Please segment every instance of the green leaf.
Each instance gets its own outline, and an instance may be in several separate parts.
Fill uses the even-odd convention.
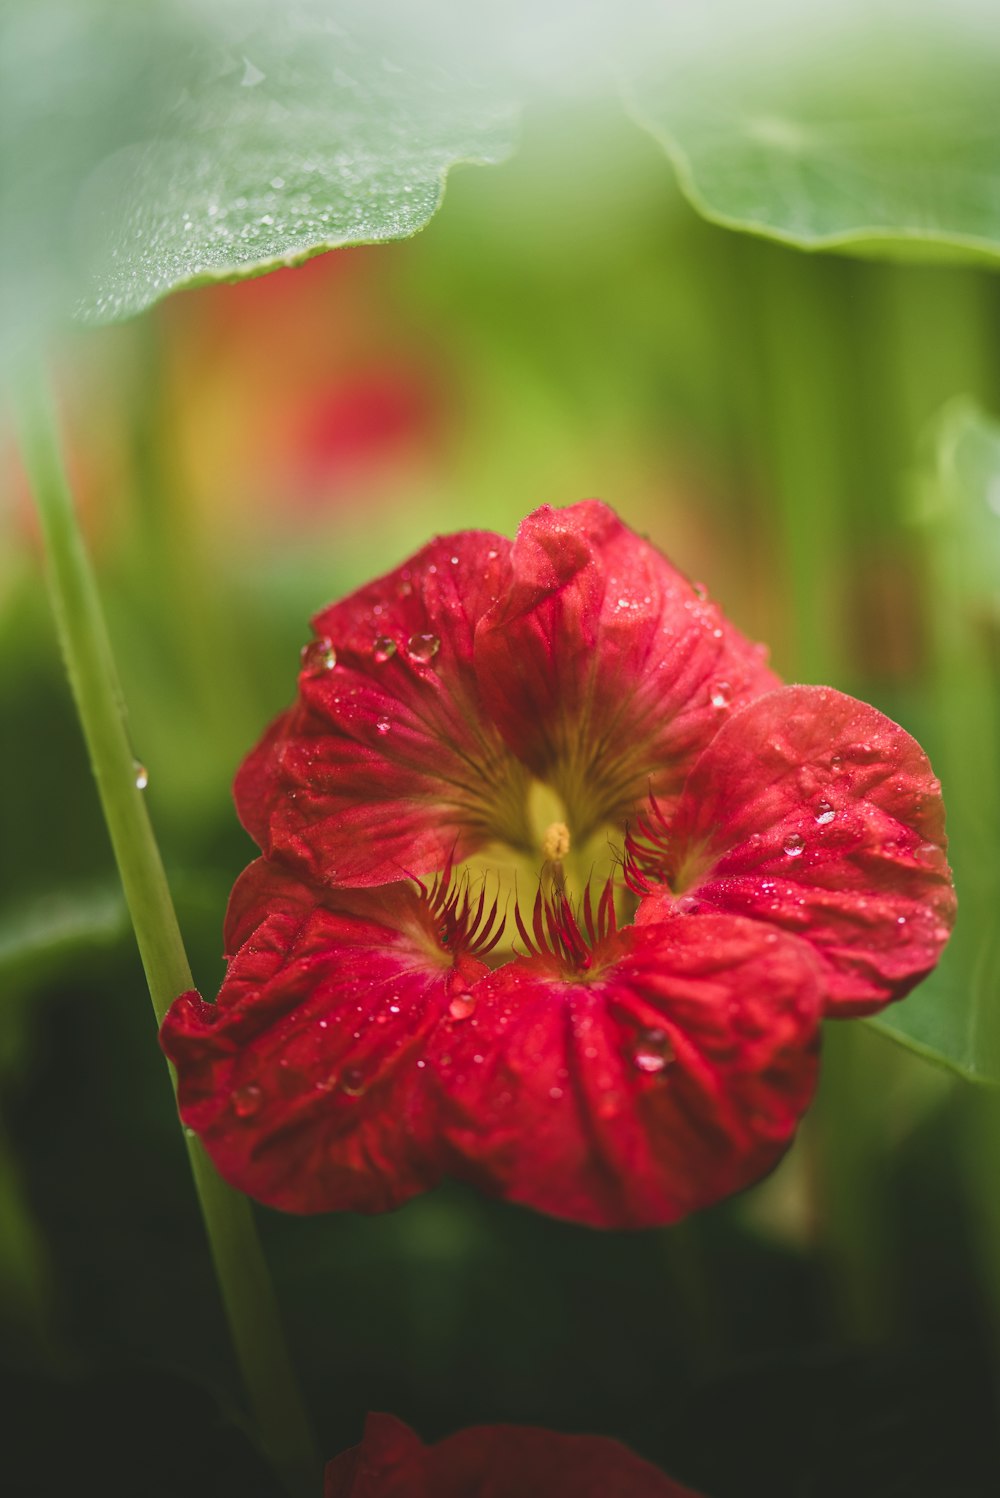
[[[81,192],[81,218],[94,285],[80,306],[83,316],[102,319],[137,313],[171,290],[295,263],[330,248],[406,238],[424,227],[441,203],[447,173],[456,162],[499,162],[512,149],[515,111],[509,97],[474,74],[463,51],[454,55],[405,28],[379,26],[360,8],[298,2],[268,9],[256,22],[223,27],[206,54],[193,60],[178,79],[177,97],[152,137],[118,151],[91,176]]]
[[[805,11],[773,3],[739,8],[717,4],[709,12],[713,24],[672,20],[641,63],[627,62],[623,70],[629,110],[664,147],[693,206],[708,219],[804,248],[921,259],[996,259],[1000,252],[1000,133],[996,119],[996,81],[1000,64],[1000,32],[984,8],[964,0],[946,8],[929,3],[861,5],[849,3]]]
[[[0,989],[6,992],[80,957],[83,952],[113,945],[123,938],[129,927],[123,899],[119,889],[104,885],[50,893],[7,912],[0,922]]]
[[[440,204],[448,171],[458,162],[498,162],[512,149],[517,111],[499,63],[488,76],[468,25],[427,25],[405,10],[392,17],[356,0],[288,0],[284,5],[213,0],[196,7],[178,0],[151,0],[136,9],[98,0],[7,0],[0,19],[0,364],[22,359],[74,311],[86,320],[107,320],[140,311],[172,290],[213,279],[238,277],[296,261],[330,247],[403,238],[423,228]]]
[[[1000,825],[1000,427],[963,401],[948,408],[935,429],[932,467],[921,489],[918,522],[924,532],[930,581],[926,614],[934,639],[934,765],[942,780],[948,816],[949,848],[959,899],[957,928],[938,970],[911,997],[885,1011],[874,1023],[882,1032],[973,1079],[1000,1083]]]

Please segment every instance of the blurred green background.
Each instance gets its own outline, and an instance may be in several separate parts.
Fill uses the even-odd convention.
[[[944,783],[962,916],[942,972],[885,1023],[954,1063],[949,1072],[859,1023],[827,1034],[821,1094],[790,1155],[770,1180],[692,1221],[662,1232],[599,1235],[447,1188],[380,1219],[258,1217],[306,1395],[328,1454],[357,1441],[365,1409],[391,1409],[431,1440],[463,1424],[504,1420],[615,1435],[712,1498],[983,1497],[996,1491],[1000,1294],[1000,1100],[968,1075],[999,1074],[996,911],[1000,882],[1000,430],[1000,284],[989,268],[814,256],[705,223],[680,195],[658,147],[610,105],[529,114],[519,151],[505,166],[454,171],[442,209],[416,240],[342,251],[256,281],[183,293],[136,322],[78,335],[61,345],[57,379],[69,464],[123,679],[131,733],[199,987],[215,994],[227,891],[255,850],[236,822],[228,789],[238,761],[291,694],[310,613],[401,560],[435,530],[513,527],[534,506],[600,495],[700,581],[790,680],[825,681],[873,701],[921,739]],[[70,1460],[108,1493],[269,1493],[270,1480],[239,1424],[240,1396],[154,1027],[43,593],[37,531],[12,445],[0,527],[0,777],[0,1106],[0,1316],[4,1325],[3,1386],[18,1493],[63,1492]]]

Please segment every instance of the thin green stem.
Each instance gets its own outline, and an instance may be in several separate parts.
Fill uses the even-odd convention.
[[[29,371],[18,390],[22,450],[43,531],[50,591],[61,645],[158,1023],[174,998],[194,985],[159,853],[137,778],[137,767],[126,729],[123,702],[95,583],[60,458],[56,426],[44,378]],[[234,1347],[264,1449],[292,1492],[314,1492],[319,1464],[289,1358],[268,1273],[247,1199],[226,1185],[214,1171],[197,1138],[184,1131],[193,1175]]]

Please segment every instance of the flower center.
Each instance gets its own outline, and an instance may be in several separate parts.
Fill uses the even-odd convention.
[[[594,966],[594,951],[634,914],[635,898],[622,879],[622,830],[608,825],[578,839],[562,800],[552,786],[533,779],[528,788],[524,806],[524,842],[493,841],[446,875],[448,887],[467,891],[459,908],[470,916],[481,909],[496,914],[488,946],[472,947],[472,928],[463,936],[456,925],[451,937],[440,922],[435,932],[447,949],[471,951],[494,968],[518,956],[531,955],[551,962],[567,973],[585,977]]]

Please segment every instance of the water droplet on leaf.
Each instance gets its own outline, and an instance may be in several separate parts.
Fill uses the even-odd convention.
[[[145,766],[137,761],[133,761],[134,777],[134,783],[137,789],[144,790],[148,784],[148,772]]]

